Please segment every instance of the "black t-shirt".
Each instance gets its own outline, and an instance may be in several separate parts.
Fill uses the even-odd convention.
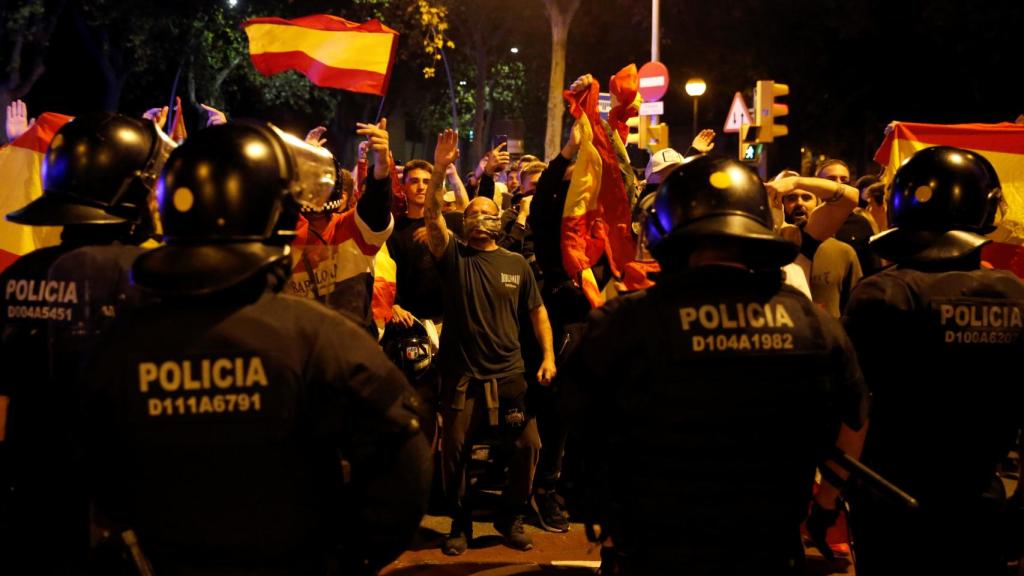
[[[656,287],[612,301],[594,312],[584,338],[567,371],[573,383],[582,390],[585,452],[596,478],[606,478],[603,500],[611,502],[600,520],[617,544],[638,562],[637,573],[656,573],[669,563],[681,571],[713,569],[716,573],[781,573],[788,560],[800,555],[799,526],[806,512],[817,463],[836,440],[840,421],[858,429],[866,419],[866,393],[852,348],[838,322],[814,306],[801,292],[783,284],[779,273],[756,274],[738,269],[708,266],[675,276],[663,276]],[[740,534],[744,543],[742,554],[734,546]]]
[[[896,266],[862,280],[853,293],[843,322],[857,350],[873,400],[871,429],[867,436],[863,458],[882,475],[919,499],[924,507],[930,502],[952,502],[979,497],[990,485],[998,462],[1013,445],[1017,430],[1024,424],[1024,388],[1014,376],[1014,362],[1024,353],[1024,283],[1007,271],[984,270],[929,272]]]
[[[440,317],[444,313],[441,291],[441,281],[433,258],[427,246],[414,240],[415,231],[424,227],[424,218],[412,219],[404,216],[396,220],[393,232],[387,243],[389,253],[396,265],[396,303],[417,317],[423,319]],[[443,214],[447,227],[457,236],[462,236],[462,212],[448,212]]]
[[[360,326],[312,301],[296,297],[276,295],[244,285],[209,298],[173,301],[142,308],[114,325],[89,372],[90,443],[98,506],[106,518],[135,529],[158,573],[174,573],[182,565],[198,568],[275,569],[288,573],[311,573],[334,544],[356,545],[363,538],[410,537],[423,510],[411,510],[421,490],[419,469],[429,470],[429,463],[415,458],[381,476],[379,471],[397,459],[403,422],[395,418],[398,401],[416,397],[401,374]],[[352,486],[366,485],[358,503],[377,508],[372,520],[345,514],[342,485],[341,458],[351,463]],[[404,516],[413,516],[409,528],[381,526]],[[350,527],[356,528],[351,542],[338,535]],[[417,434],[425,460],[426,442]]]
[[[540,296],[532,272],[524,257],[501,248],[491,251],[478,251],[452,236],[443,256],[437,263],[444,288],[444,302],[445,322],[441,337],[439,362],[447,374],[468,374],[478,379],[498,378],[524,372],[524,366],[519,344],[520,314],[541,306]]]

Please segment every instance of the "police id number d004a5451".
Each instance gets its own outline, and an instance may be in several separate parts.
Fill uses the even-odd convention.
[[[261,408],[261,397],[259,392],[250,393],[179,396],[175,398],[149,398],[147,402],[148,415],[152,417],[182,415],[218,414],[240,412],[258,412]]]

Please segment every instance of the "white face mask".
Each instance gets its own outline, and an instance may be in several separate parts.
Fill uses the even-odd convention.
[[[467,216],[464,223],[467,235],[475,230],[479,230],[493,238],[497,238],[500,231],[500,219],[498,216],[480,213],[469,216]]]

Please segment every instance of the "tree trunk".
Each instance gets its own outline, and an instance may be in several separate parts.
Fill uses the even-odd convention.
[[[565,74],[567,39],[569,28],[573,17],[580,4],[580,0],[544,0],[551,26],[552,44],[551,69],[547,110],[547,121],[545,141],[545,159],[551,159],[558,153],[561,147],[563,116],[565,109],[562,94],[565,83]]]

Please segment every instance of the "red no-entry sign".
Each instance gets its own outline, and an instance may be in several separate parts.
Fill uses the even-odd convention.
[[[645,102],[651,102],[660,100],[666,94],[669,84],[669,77],[667,68],[661,62],[648,62],[641,67],[638,74],[639,86],[639,93]]]

